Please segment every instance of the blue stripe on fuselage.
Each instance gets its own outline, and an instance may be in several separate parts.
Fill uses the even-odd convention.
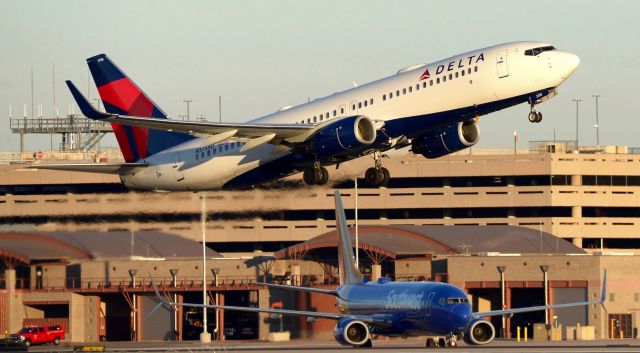
[[[526,102],[533,96],[540,92],[547,92],[549,89],[545,89],[515,97],[494,102],[442,112],[390,120],[385,122],[385,131],[388,136],[395,137],[405,135],[411,138],[418,136],[434,129],[474,118],[476,115],[484,115]],[[284,177],[300,172],[304,165],[309,165],[315,160],[313,156],[296,153],[292,153],[284,157],[261,165],[227,182],[222,188],[235,188],[252,186]]]

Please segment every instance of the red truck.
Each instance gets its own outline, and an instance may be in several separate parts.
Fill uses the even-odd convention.
[[[21,343],[28,347],[33,344],[39,344],[52,343],[56,345],[60,344],[60,340],[65,338],[65,332],[63,327],[55,325],[53,326],[31,326],[22,328],[18,333],[10,335],[10,340]]]

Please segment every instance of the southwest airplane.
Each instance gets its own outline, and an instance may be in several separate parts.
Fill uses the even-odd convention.
[[[538,42],[512,42],[463,53],[434,63],[409,66],[390,76],[293,107],[284,107],[275,112],[245,123],[224,123],[172,120],[104,54],[88,58],[87,62],[107,113],[96,110],[69,80],[67,84],[83,114],[89,118],[111,122],[126,163],[74,164],[37,164],[35,168],[118,174],[127,187],[151,190],[189,190],[193,191],[252,186],[304,171],[303,178],[308,185],[322,185],[328,181],[329,174],[325,166],[336,165],[366,155],[372,155],[374,163],[365,173],[365,179],[371,186],[385,186],[389,181],[389,171],[381,165],[382,152],[410,146],[413,153],[420,154],[427,158],[436,158],[473,146],[479,139],[478,117],[525,102],[532,107],[528,117],[531,122],[540,122],[543,116],[535,109],[538,104],[556,95],[557,89],[578,67],[580,60],[576,55],[558,50],[549,44]]]
[[[165,301],[156,288],[156,294],[159,302],[152,312],[162,305],[220,309],[236,311],[259,312],[283,315],[292,315],[337,320],[333,336],[340,344],[358,347],[372,347],[370,335],[406,337],[411,336],[428,336],[426,347],[445,346],[449,347],[456,346],[458,339],[463,338],[468,344],[479,345],[490,343],[495,338],[495,328],[485,317],[501,315],[508,316],[519,313],[604,303],[606,291],[606,269],[603,278],[601,295],[599,301],[581,302],[479,312],[473,312],[467,296],[463,290],[453,285],[437,282],[395,282],[383,277],[375,282],[370,282],[365,279],[356,265],[352,248],[353,243],[349,232],[339,191],[335,191],[336,218],[340,285],[336,290],[262,283],[258,284],[276,288],[319,293],[336,296],[339,313],[330,313],[262,308],[182,303]]]

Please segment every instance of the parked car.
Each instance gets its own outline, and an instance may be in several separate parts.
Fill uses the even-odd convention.
[[[65,333],[64,328],[56,325],[54,326],[36,326],[24,327],[17,333],[10,335],[9,340],[22,343],[27,347],[33,344],[40,344],[51,343],[58,345],[61,340],[65,338]]]

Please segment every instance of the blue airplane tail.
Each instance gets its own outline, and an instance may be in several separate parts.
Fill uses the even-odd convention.
[[[338,251],[339,271],[341,285],[350,284],[364,283],[364,277],[358,268],[355,261],[353,250],[353,246],[350,233],[346,222],[346,218],[340,193],[337,189],[334,194],[335,200],[335,209]]]

